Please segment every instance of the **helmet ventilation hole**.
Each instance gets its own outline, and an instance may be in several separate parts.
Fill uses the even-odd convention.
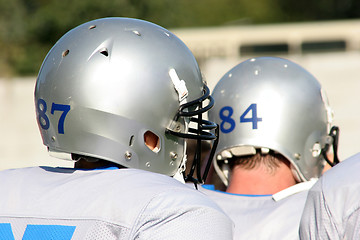
[[[89,30],[96,28],[96,25],[91,25],[89,28]]]
[[[66,50],[62,53],[62,57],[66,57],[69,53],[69,50],[68,49]]]
[[[133,146],[134,139],[134,135],[133,134],[130,138],[129,142],[129,146]]]
[[[108,57],[109,53],[108,55],[108,51],[107,48],[102,48],[100,51],[101,54],[107,57]]]

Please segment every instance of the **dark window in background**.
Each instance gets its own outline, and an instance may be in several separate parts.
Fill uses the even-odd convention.
[[[239,51],[240,55],[244,56],[249,55],[254,55],[252,56],[261,55],[283,55],[289,53],[289,45],[285,43],[281,43],[277,44],[247,44],[240,46]],[[343,40],[333,40],[331,41],[308,41],[302,42],[299,51],[298,49],[299,53],[308,53],[327,52],[346,51],[346,42]]]
[[[284,43],[280,43],[276,44],[255,44],[249,45],[251,44],[245,45],[241,45],[239,51],[240,51],[240,55],[262,55],[281,54],[287,54],[289,50],[289,48],[288,44]]]
[[[337,40],[335,41],[313,41],[303,42],[301,45],[301,49],[303,53],[318,52],[328,52],[341,51],[345,51],[346,49],[346,42],[342,40]]]

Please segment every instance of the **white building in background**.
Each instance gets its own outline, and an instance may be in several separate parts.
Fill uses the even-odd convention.
[[[345,21],[308,22],[302,23],[291,23],[260,25],[223,26],[219,27],[179,29],[174,29],[173,32],[183,40],[189,47],[198,59],[203,60],[214,57],[223,57],[227,58],[240,57],[269,54],[294,55],[304,54],[317,52],[350,51],[358,51],[360,48],[360,20],[349,20]]]
[[[291,60],[301,65],[313,74],[321,83],[328,95],[330,104],[334,111],[334,125],[340,126],[339,157],[344,159],[360,151],[360,71],[360,20],[353,20],[294,23],[228,26],[201,28],[175,29],[171,30],[188,45],[199,62],[201,69],[211,90],[220,78],[229,70],[243,60],[256,56],[280,56]]]
[[[360,19],[350,21],[338,21],[280,24],[234,26],[182,29],[172,29],[172,31],[188,45],[199,62],[203,73],[211,89],[215,86],[216,82],[231,68],[245,59],[256,56],[273,55],[287,58],[301,65],[312,73],[321,83],[326,91],[335,114],[334,124],[340,126],[339,157],[344,159],[360,151],[360,59]],[[0,151],[1,155],[0,164],[0,169],[39,165],[64,166],[71,166],[72,162],[66,162],[49,157],[41,140],[36,121],[33,95],[36,76],[26,79],[0,79]]]

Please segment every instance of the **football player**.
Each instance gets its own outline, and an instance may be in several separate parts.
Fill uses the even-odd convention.
[[[169,31],[155,24],[142,20],[126,18],[104,18],[85,23],[68,32],[55,44],[46,57],[39,72],[35,88],[35,107],[38,124],[44,145],[53,156],[74,161],[75,168],[35,167],[0,171],[0,234],[2,239],[192,239],[232,239],[232,222],[215,203],[203,194],[185,185],[183,172],[186,162],[186,139],[207,140],[216,140],[216,136],[208,130],[216,128],[216,124],[203,120],[201,115],[210,109],[214,103],[202,78],[195,58],[182,41]],[[186,178],[198,182],[204,182],[203,178],[194,179],[190,173]]]
[[[324,166],[325,159],[334,164],[327,156],[328,151],[333,142],[337,139],[338,127],[331,128],[332,117],[333,113],[329,105],[324,91],[319,83],[310,73],[300,66],[286,59],[275,57],[257,57],[245,61],[239,64],[226,73],[216,85],[212,95],[216,103],[215,107],[209,111],[209,119],[219,124],[221,133],[214,163],[215,169],[226,186],[225,192],[200,188],[214,199],[233,220],[235,224],[235,239],[297,239],[300,219],[308,190],[321,174]],[[336,151],[337,141],[334,145]]]
[[[360,155],[359,153],[344,160],[333,168],[324,173],[313,187],[309,191],[300,224],[300,239],[315,239],[322,240],[329,239],[333,240],[352,239],[359,239],[360,223],[360,219],[359,196],[358,192],[360,185]]]

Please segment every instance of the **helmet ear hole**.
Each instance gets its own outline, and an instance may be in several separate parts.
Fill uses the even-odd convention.
[[[159,152],[160,148],[160,138],[154,133],[150,131],[146,131],[144,134],[144,142],[147,147],[154,152]]]
[[[101,54],[107,57],[109,56],[109,53],[107,48],[102,48],[100,51]]]

